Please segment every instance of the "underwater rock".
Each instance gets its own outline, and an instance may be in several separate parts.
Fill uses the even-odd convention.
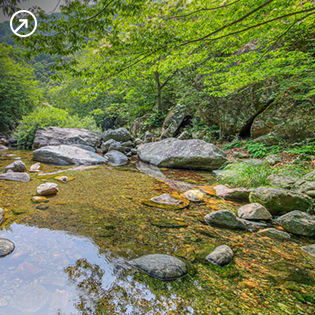
[[[160,217],[162,218],[157,217],[150,220],[150,223],[154,226],[156,226],[162,228],[180,228],[187,227],[188,225],[185,221],[168,218]]]
[[[257,231],[259,230],[267,227],[267,224],[262,222],[258,222],[242,219],[239,220],[245,225],[247,230],[252,232]]]
[[[54,183],[46,182],[48,183],[44,183],[38,186],[36,190],[37,195],[42,196],[54,195],[58,193],[59,189],[58,185]]]
[[[272,216],[268,210],[265,207],[258,203],[252,203],[243,206],[238,209],[238,216],[243,219],[250,220],[268,220],[272,218]]]
[[[0,226],[4,220],[5,216],[5,213],[3,209],[1,207],[0,210]]]
[[[36,173],[40,172],[41,168],[42,168],[42,164],[39,162],[36,163],[30,166],[29,173]]]
[[[0,258],[8,255],[13,252],[13,251],[15,248],[15,246],[13,242],[7,239],[1,238],[0,239]]]
[[[240,229],[244,230],[246,229],[246,225],[239,219],[236,216],[232,211],[226,209],[222,210],[221,210],[210,213],[204,217],[204,219],[207,224],[216,226],[220,227],[224,227],[232,229]]]
[[[315,257],[315,244],[311,244],[313,245],[302,246],[301,249],[302,250],[312,256]]]
[[[70,179],[66,176],[59,176],[55,177],[55,179],[64,183],[67,183],[69,180]]]
[[[297,210],[288,213],[277,218],[277,222],[287,231],[294,234],[299,235],[311,237],[315,237],[315,216],[313,216],[307,213]]]
[[[180,200],[177,200],[172,197],[167,193],[166,193],[159,196],[151,198],[150,200],[156,203],[163,204],[176,205],[181,204],[184,202]]]
[[[260,230],[257,234],[257,235],[266,236],[279,239],[285,239],[287,240],[291,238],[290,234],[283,231],[277,230],[279,229],[271,228],[267,228],[269,229]]]
[[[0,174],[0,180],[8,180],[13,181],[26,182],[30,181],[31,178],[29,174],[25,173],[20,173],[9,170],[8,172],[4,174]]]
[[[23,173],[27,171],[26,165],[21,161],[16,161],[6,167],[5,169],[6,173],[8,170],[12,170],[14,172],[19,172]]]
[[[191,189],[193,190],[186,191],[184,194],[190,201],[195,202],[199,202],[203,200],[205,195],[199,190],[195,189]]]
[[[150,276],[162,280],[173,280],[183,276],[187,274],[187,265],[182,261],[175,257],[167,255],[157,254],[150,254],[152,255],[147,255],[131,260],[130,263],[132,266],[136,267],[146,273]]]
[[[114,150],[110,150],[105,156],[106,159],[108,159],[108,164],[114,166],[120,166],[128,164],[128,157],[124,154],[121,152]]]
[[[205,258],[211,263],[221,267],[225,266],[230,263],[233,258],[234,254],[232,249],[228,246],[226,245],[222,245],[217,247]]]
[[[142,161],[147,162],[160,167],[178,168],[187,169],[193,169],[214,170],[219,168],[226,161],[225,152],[214,145],[198,139],[182,140],[173,138],[169,138],[161,141],[148,143],[140,145],[137,152],[139,157]]]
[[[31,199],[33,203],[44,203],[49,201],[46,197],[40,196],[33,196]]]

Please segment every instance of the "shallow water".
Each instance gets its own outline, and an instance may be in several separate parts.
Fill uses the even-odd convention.
[[[224,208],[237,209],[237,204],[222,201],[210,196],[202,204],[190,204],[188,208],[177,210],[164,209],[145,206],[140,201],[167,192],[180,199],[180,192],[196,186],[210,186],[216,182],[210,173],[158,169],[138,164],[134,159],[127,168],[112,168],[105,166],[42,176],[32,175],[32,180],[28,183],[0,181],[0,206],[5,210],[6,220],[1,226],[0,237],[11,239],[16,245],[15,252],[0,260],[0,314],[208,314],[315,314],[313,293],[315,272],[314,258],[299,250],[301,246],[315,242],[306,238],[294,238],[289,241],[279,241],[247,232],[238,232],[210,227],[204,224],[203,217],[209,212]],[[172,282],[163,282],[151,278],[128,266],[128,259],[151,253],[159,253],[175,255],[189,264],[189,274],[185,277]],[[208,264],[204,259],[216,245],[230,245],[236,254],[234,260],[228,267],[220,268]],[[36,187],[46,181],[57,182],[61,191],[46,204],[47,210],[38,210],[38,204],[31,203],[31,197],[35,195]],[[156,223],[171,219],[178,219],[185,222],[188,227],[172,228],[162,228]],[[8,154],[17,154],[29,166],[33,164],[31,151],[12,151]],[[48,173],[69,169],[69,167],[58,167],[45,164],[43,172]],[[16,158],[12,156],[0,159],[0,172]],[[67,184],[56,181],[55,176],[66,175],[71,179]]]

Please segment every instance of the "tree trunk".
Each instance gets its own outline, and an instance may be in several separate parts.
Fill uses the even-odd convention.
[[[157,100],[158,110],[159,112],[163,112],[162,103],[162,88],[161,86],[159,73],[157,71],[153,74],[155,75],[155,79],[157,92]]]

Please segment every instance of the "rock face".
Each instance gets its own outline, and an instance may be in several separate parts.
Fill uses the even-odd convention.
[[[75,147],[66,145],[62,145],[58,146],[49,146],[38,149],[33,152],[33,159],[36,161],[52,164],[59,165],[67,165],[71,164],[80,165],[95,165],[104,164],[108,161],[101,156],[93,152],[87,151],[80,148]]]
[[[36,133],[33,145],[33,149],[35,149],[47,146],[69,145],[78,144],[88,146],[95,148],[99,147],[101,143],[101,136],[96,132],[87,129],[69,128],[51,127],[46,128],[39,128]]]
[[[231,189],[224,185],[219,185],[212,188],[216,191],[216,195],[226,200],[242,202],[248,202],[249,200],[249,196],[251,191],[245,188],[235,188]]]
[[[3,209],[1,207],[0,210],[0,226],[4,220],[5,216],[5,213]]]
[[[313,216],[307,213],[300,211],[296,210],[279,217],[276,221],[287,231],[294,234],[299,235],[311,237],[315,237],[315,216]]]
[[[241,218],[249,220],[268,220],[272,218],[272,216],[268,210],[265,207],[258,203],[253,203],[243,206],[238,209],[238,216]]]
[[[106,159],[108,159],[108,164],[109,164],[113,166],[120,166],[128,164],[128,159],[126,155],[125,155],[121,152],[114,150],[112,150],[105,155]]]
[[[262,236],[266,236],[279,239],[285,239],[287,240],[291,238],[290,234],[287,233],[274,228],[267,228],[269,229],[264,229],[259,231],[257,234]]]
[[[37,195],[41,196],[54,195],[58,193],[59,192],[59,188],[57,184],[53,183],[46,182],[48,183],[44,183],[38,186],[36,190]]]
[[[9,255],[15,248],[15,246],[13,242],[7,239],[0,238],[0,258]]]
[[[287,213],[293,210],[298,209],[304,211],[311,207],[312,201],[309,197],[303,194],[289,191],[282,189],[278,189],[266,187],[259,187],[253,191],[250,195],[250,202],[255,203],[260,203],[268,209],[270,213],[274,215]]]
[[[224,227],[232,229],[244,229],[245,231],[246,227],[245,224],[240,220],[239,220],[233,212],[229,210],[218,210],[220,211],[213,212],[205,216],[204,219],[205,220],[207,224],[216,226],[220,227]]]
[[[162,280],[173,280],[178,278],[187,274],[187,265],[180,260],[172,256],[167,255],[155,254],[146,255],[130,261],[130,264],[138,268],[146,273],[150,276]]]
[[[8,180],[13,181],[26,182],[30,181],[31,178],[29,174],[25,173],[21,173],[9,171],[10,172],[8,172],[4,174],[0,174],[0,180]]]
[[[181,140],[173,138],[169,138],[158,142],[154,142],[140,145],[137,152],[140,159],[146,162],[162,167],[210,170],[218,169],[226,160],[225,153],[214,145],[201,140],[197,140],[193,139],[189,140]]]
[[[6,173],[8,170],[12,170],[14,172],[22,172],[22,173],[27,171],[26,165],[21,161],[16,161],[6,167],[5,169]]]
[[[123,142],[127,141],[131,139],[131,136],[129,132],[126,128],[122,127],[123,128],[113,129],[109,129],[105,131],[104,132],[102,135],[102,140],[105,142],[111,139],[115,140],[116,141]]]
[[[205,258],[210,262],[218,266],[222,267],[230,263],[233,258],[234,254],[232,249],[228,246],[226,245],[222,245],[217,247]]]
[[[315,191],[315,181],[300,180],[296,182],[292,188],[293,189],[301,193],[303,193],[310,196],[313,196],[313,191]]]

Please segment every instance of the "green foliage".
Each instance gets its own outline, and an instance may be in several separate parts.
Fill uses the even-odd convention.
[[[276,154],[282,151],[283,149],[283,144],[268,146],[264,143],[259,143],[261,142],[256,143],[252,141],[249,141],[244,147],[244,149],[248,150],[249,153],[252,157],[257,158],[262,158],[266,156],[266,155],[275,154]]]
[[[32,110],[39,101],[41,91],[37,88],[33,72],[30,66],[24,61],[22,52],[18,49],[13,48],[4,43],[0,45],[0,124],[5,128],[14,127],[22,116]]]
[[[30,148],[33,143],[37,129],[40,128],[52,126],[62,127],[77,128],[81,128],[99,131],[99,130],[93,118],[88,116],[79,119],[78,115],[71,115],[65,110],[55,108],[47,106],[43,106],[38,108],[27,116],[24,116],[16,130],[15,134],[14,134],[18,141],[18,144],[26,148]]]
[[[241,140],[237,137],[233,139],[233,141],[223,146],[223,150],[229,150],[229,149],[242,147],[244,145],[244,141]]]
[[[251,187],[268,186],[269,182],[267,179],[268,176],[274,173],[274,171],[272,167],[266,163],[262,165],[255,165],[245,162],[237,162],[228,164],[222,169],[228,172],[223,175],[222,182],[229,185],[233,187]]]
[[[157,112],[153,112],[149,117],[144,123],[145,125],[155,127],[160,127],[162,124],[166,116],[166,114],[158,111]]]
[[[100,128],[102,124],[104,117],[105,114],[104,111],[98,108],[90,112],[90,116],[93,117],[94,120],[97,126]]]
[[[308,160],[315,157],[315,141],[310,141],[300,146],[296,146],[292,148],[286,150],[288,153],[297,154],[301,157],[300,158]]]

